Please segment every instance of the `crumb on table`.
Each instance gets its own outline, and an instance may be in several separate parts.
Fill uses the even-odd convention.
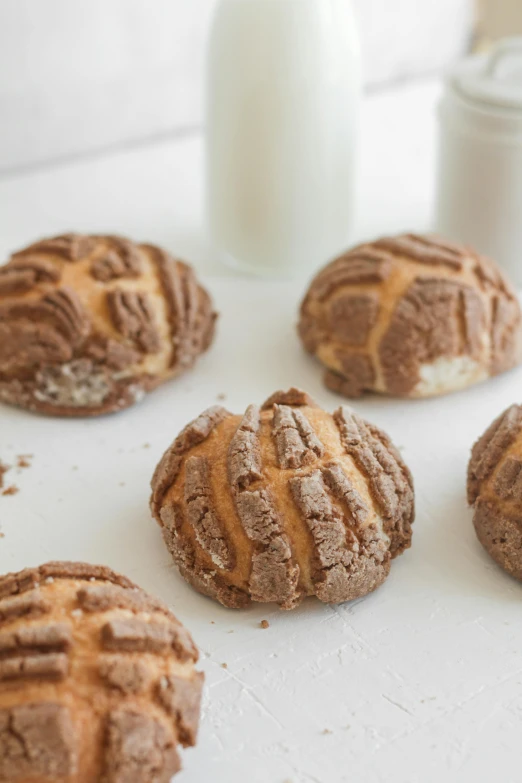
[[[220,393],[217,395],[217,399],[220,401],[224,401],[226,398],[226,394],[224,393]]]
[[[221,666],[223,669],[227,669],[228,668],[228,664],[226,663],[221,663]]]
[[[19,488],[14,485],[12,485],[3,490],[2,495],[5,496],[9,496],[17,494],[19,492]]]
[[[265,619],[260,622],[260,627],[263,629],[268,629],[270,626],[269,622]]]
[[[21,454],[23,455],[18,455],[17,460],[17,468],[27,468],[31,467],[31,461],[34,455],[30,454]]]

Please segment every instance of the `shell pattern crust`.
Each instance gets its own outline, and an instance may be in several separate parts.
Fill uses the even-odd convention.
[[[190,636],[166,606],[108,568],[84,564],[53,562],[0,578],[0,782],[11,783],[168,783],[180,767],[179,746],[192,746],[196,743],[203,677],[194,667],[199,655]]]
[[[325,383],[331,389],[349,397],[357,397],[369,391],[401,397],[426,397],[458,390],[512,368],[522,361],[522,317],[515,291],[494,263],[469,249],[432,236],[403,235],[360,245],[326,266],[312,282],[301,306],[298,330],[303,346],[325,366]]]
[[[14,254],[6,265],[0,267],[0,401],[48,414],[64,416],[86,416],[118,411],[131,405],[161,383],[191,367],[197,358],[212,342],[216,316],[209,296],[190,267],[155,246],[135,243],[121,237],[69,234],[40,241]]]
[[[285,609],[293,609],[307,596],[315,596],[325,603],[339,603],[363,596],[377,588],[388,576],[391,560],[410,546],[414,513],[414,495],[411,474],[386,434],[354,414],[353,410],[342,406],[332,415],[321,409],[303,392],[295,389],[274,394],[262,407],[250,405],[242,417],[233,415],[219,405],[209,409],[186,427],[166,451],[152,478],[151,510],[162,528],[164,539],[182,575],[194,588],[231,608],[243,608],[251,602],[275,602]]]

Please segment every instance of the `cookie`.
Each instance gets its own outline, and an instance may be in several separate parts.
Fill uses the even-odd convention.
[[[190,368],[200,354],[208,348],[213,339],[215,318],[210,298],[190,267],[155,246],[135,243],[119,237],[69,234],[38,242],[14,254],[6,265],[0,267],[0,401],[43,413],[64,416],[91,416],[121,410],[135,403],[156,386]]]
[[[468,500],[474,509],[473,522],[479,541],[494,560],[505,570],[522,581],[522,405],[513,405],[495,420],[473,447],[468,469]]]
[[[183,577],[198,590],[228,607],[241,608],[252,602],[275,602],[285,609],[295,608],[305,596],[315,596],[325,603],[339,603],[363,596],[377,588],[388,576],[391,560],[410,546],[414,513],[413,482],[409,471],[387,435],[355,414],[349,407],[341,407],[332,415],[321,409],[301,390],[275,393],[261,408],[251,404],[242,417],[218,406],[208,409],[183,430],[163,456],[152,479],[151,509],[163,532],[164,539]]]
[[[27,783],[167,783],[180,768],[178,746],[194,746],[197,736],[203,675],[193,667],[199,657],[190,635],[163,604],[108,568],[78,563],[51,563],[0,578],[0,782]]]
[[[358,397],[369,391],[401,397],[425,397],[456,391],[514,367],[522,360],[522,322],[519,302],[512,287],[493,262],[462,246],[431,236],[403,235],[360,245],[326,266],[314,279],[301,306],[298,330],[304,347],[326,367],[324,379],[329,388],[348,397]]]

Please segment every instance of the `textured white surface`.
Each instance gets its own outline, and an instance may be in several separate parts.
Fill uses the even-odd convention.
[[[372,398],[355,403],[356,410],[390,431],[415,475],[418,509],[412,550],[395,562],[389,581],[374,596],[333,609],[310,600],[291,615],[261,607],[237,614],[195,594],[177,575],[148,510],[148,480],[162,451],[186,422],[226,392],[225,406],[239,412],[279,388],[298,383],[331,411],[341,400],[321,387],[319,367],[302,353],[295,334],[296,307],[305,282],[293,285],[207,278],[222,315],[216,344],[191,374],[158,390],[133,410],[95,421],[56,421],[0,406],[0,460],[10,462],[19,454],[34,453],[32,468],[5,475],[21,489],[17,495],[0,498],[0,573],[54,558],[77,558],[111,564],[166,600],[194,633],[208,680],[199,747],[184,754],[185,771],[175,779],[183,783],[480,783],[493,780],[520,783],[520,738],[522,726],[521,586],[496,568],[477,544],[465,500],[465,471],[471,444],[497,414],[520,397],[522,369],[446,398],[411,402]],[[217,270],[215,260],[201,238],[201,145],[198,139],[177,144],[165,144],[0,181],[0,255],[42,234],[68,229],[113,230],[164,243],[198,263],[200,270]],[[359,236],[428,226],[432,191],[434,107],[439,88],[435,84],[408,88],[365,102]],[[259,628],[260,619],[269,619],[268,630]]]
[[[159,390],[131,411],[95,421],[56,421],[0,407],[0,459],[10,462],[16,454],[34,453],[32,468],[5,475],[20,487],[19,495],[0,497],[0,573],[57,557],[108,563],[168,602],[196,636],[207,678],[200,745],[184,755],[185,769],[178,783],[245,783],[306,783],[350,781],[369,783],[469,783],[494,779],[519,783],[519,738],[522,727],[521,587],[492,564],[476,542],[465,500],[465,474],[470,445],[497,413],[519,397],[522,370],[453,396],[421,402],[401,402],[375,398],[355,403],[356,409],[390,432],[414,473],[418,508],[412,549],[394,563],[389,581],[370,598],[330,608],[311,600],[291,614],[267,606],[236,613],[194,593],[178,576],[148,510],[148,481],[161,452],[187,421],[225,393],[227,408],[242,412],[248,403],[265,399],[274,389],[299,383],[331,411],[341,401],[321,387],[319,368],[301,352],[293,327],[299,293],[292,285],[208,279],[222,315],[216,345],[192,374]],[[270,628],[260,629],[260,619],[268,619]]]
[[[206,34],[216,0],[43,0],[0,0],[0,171],[159,134],[187,133],[201,124]],[[395,80],[437,72],[464,51],[470,39],[473,0],[360,0],[353,0],[360,22],[365,78],[367,85],[384,84]]]

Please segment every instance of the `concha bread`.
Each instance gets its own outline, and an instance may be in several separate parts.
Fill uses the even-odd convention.
[[[366,595],[384,582],[389,572],[391,560],[410,546],[414,507],[413,485],[409,471],[387,435],[343,406],[332,415],[321,409],[303,392],[293,389],[275,394],[261,407],[250,405],[243,416],[231,414],[222,407],[211,407],[184,429],[169,448],[157,468],[152,481],[152,510],[163,531],[164,539],[184,578],[198,590],[229,607],[240,608],[252,602],[275,602],[287,610],[297,606],[304,597],[314,595],[326,603],[338,603]]]
[[[357,397],[368,391],[404,397],[424,397],[456,391],[514,367],[522,358],[522,322],[519,302],[512,287],[494,263],[468,248],[431,236],[403,235],[360,245],[326,266],[314,279],[301,306],[298,330],[305,348],[325,366],[325,383],[331,389],[349,397]]]
[[[0,401],[48,414],[67,416],[97,415],[126,408],[164,381],[189,369],[213,339],[215,316],[210,298],[190,267],[155,246],[135,243],[121,237],[68,234],[38,242],[14,254],[5,266],[0,267]]]
[[[180,767],[178,746],[191,746],[196,742],[203,675],[193,668],[199,656],[189,634],[163,604],[108,568],[79,563],[50,563],[0,578],[0,780],[9,783],[168,783]]]
[[[513,405],[494,421],[473,447],[468,470],[468,499],[474,510],[474,526],[479,540],[491,557],[505,570],[522,581],[522,405]]]

